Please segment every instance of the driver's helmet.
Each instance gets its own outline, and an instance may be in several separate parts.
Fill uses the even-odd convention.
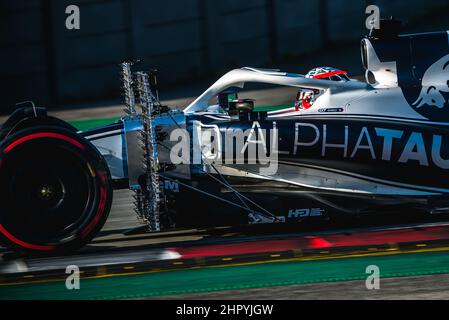
[[[349,77],[346,75],[349,74],[345,71],[331,67],[319,67],[311,70],[304,76],[307,78],[336,81],[350,81]],[[309,89],[300,89],[298,92],[295,104],[295,110],[298,111],[301,109],[305,110],[311,107],[318,97],[324,92],[323,90]]]
[[[308,78],[327,80],[338,81],[350,81],[349,77],[346,75],[349,74],[345,71],[331,67],[319,67],[311,70],[307,73],[305,77]]]

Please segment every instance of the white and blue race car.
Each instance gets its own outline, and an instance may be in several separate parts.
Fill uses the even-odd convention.
[[[123,76],[128,114],[117,123],[81,133],[65,122],[48,116],[43,108],[28,107],[17,110],[0,129],[0,238],[7,246],[18,250],[47,253],[64,252],[80,248],[99,232],[106,220],[111,206],[114,188],[129,188],[135,192],[136,211],[150,232],[173,227],[292,222],[307,219],[394,212],[448,213],[449,209],[449,43],[447,32],[407,35],[392,34],[381,30],[362,40],[362,61],[366,71],[366,82],[351,80],[342,70],[327,68],[314,70],[306,76],[274,70],[247,68],[232,70],[217,81],[184,110],[174,110],[161,106],[151,86],[151,74],[132,72],[130,63],[123,64]],[[297,103],[287,109],[274,112],[259,111],[252,99],[238,99],[238,92],[248,83],[261,83],[298,88]]]

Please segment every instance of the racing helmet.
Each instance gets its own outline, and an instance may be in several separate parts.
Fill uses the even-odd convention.
[[[311,70],[307,73],[305,77],[308,78],[327,80],[336,81],[350,81],[349,77],[346,75],[349,74],[345,71],[331,67],[319,67]]]
[[[349,77],[346,75],[349,74],[345,71],[331,67],[318,67],[309,71],[305,76],[307,78],[327,80],[336,81],[350,81]],[[309,109],[320,95],[324,92],[323,90],[307,89],[300,89],[297,95],[295,105],[295,109],[296,111]]]

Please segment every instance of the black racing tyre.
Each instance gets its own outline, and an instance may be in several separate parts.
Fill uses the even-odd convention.
[[[92,144],[72,131],[65,128],[53,126],[40,126],[26,129],[13,134],[0,143],[0,239],[6,246],[16,250],[40,253],[68,252],[80,248],[94,237],[104,225],[110,210],[113,195],[109,169],[103,157]]]

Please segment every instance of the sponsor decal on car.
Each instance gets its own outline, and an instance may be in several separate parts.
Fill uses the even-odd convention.
[[[301,209],[290,209],[288,213],[288,218],[291,219],[296,218],[315,217],[323,216],[325,212],[325,209],[319,208],[303,208]]]

